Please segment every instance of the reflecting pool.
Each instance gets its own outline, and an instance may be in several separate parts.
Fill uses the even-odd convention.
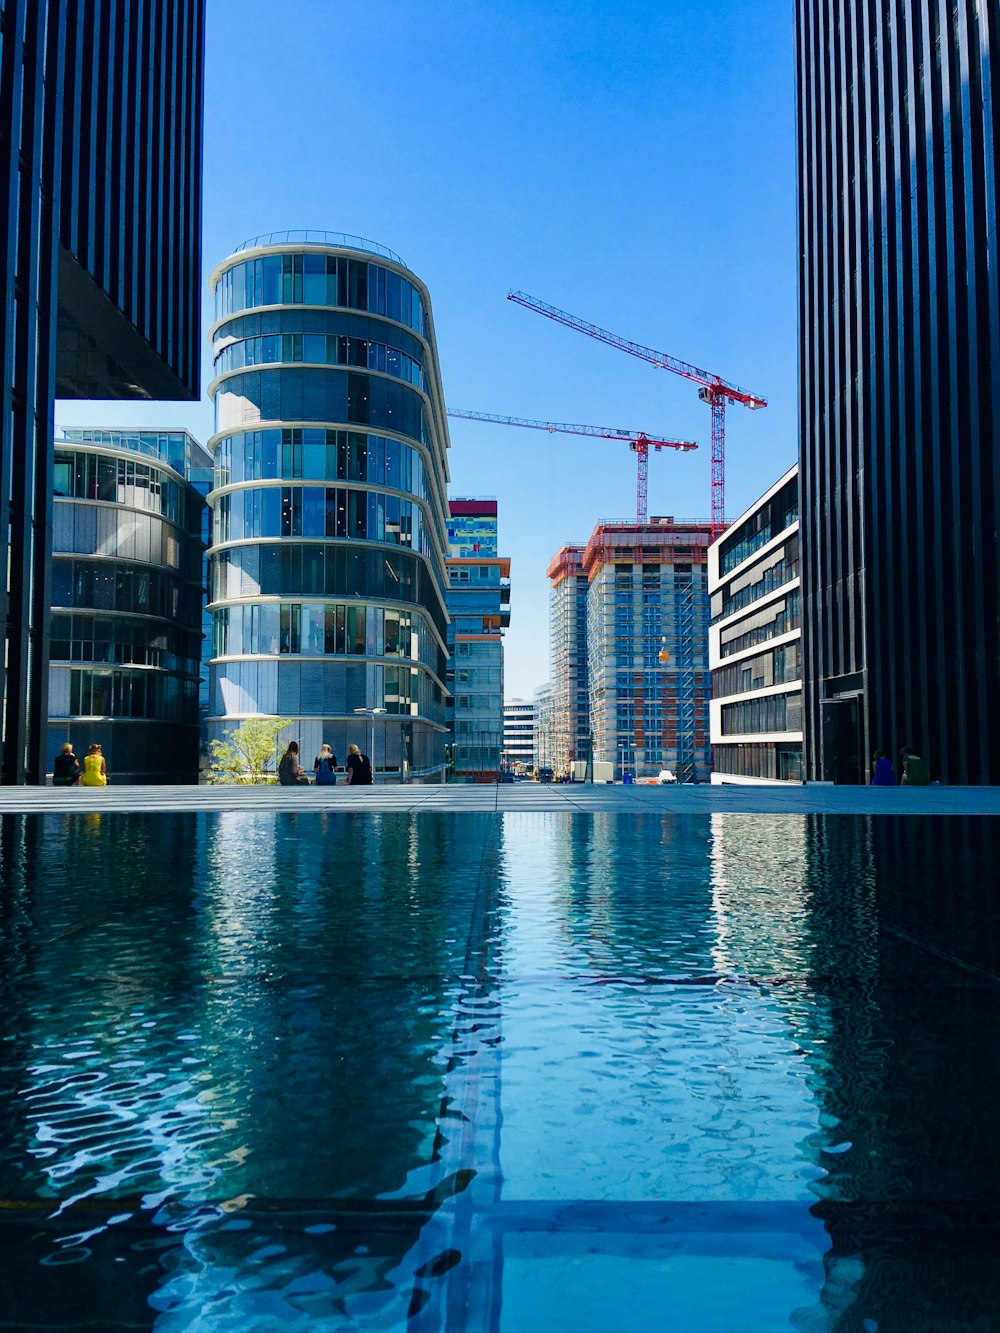
[[[319,814],[7,815],[0,832],[0,1329],[299,1330],[718,1330],[723,1333],[929,1333],[995,1330],[1000,1298],[995,1070],[1000,998],[996,872],[1000,835],[989,818],[611,814]]]

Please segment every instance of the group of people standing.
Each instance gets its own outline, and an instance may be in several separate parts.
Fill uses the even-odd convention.
[[[53,786],[73,786],[102,787],[108,784],[107,766],[100,744],[91,744],[82,766],[74,752],[71,742],[65,742],[61,747],[60,753],[56,756],[53,766]]]
[[[910,746],[904,746],[900,753],[900,785],[920,786],[929,785],[929,776],[923,759]],[[883,750],[874,752],[871,785],[888,786],[897,786],[896,775],[891,761]]]
[[[310,785],[311,779],[300,763],[299,746],[296,741],[290,741],[278,765],[278,780],[281,785]],[[345,785],[371,785],[373,780],[371,764],[368,756],[362,753],[356,743],[349,746],[345,770]],[[316,786],[337,784],[337,759],[328,744],[324,744],[314,762],[314,780]]]

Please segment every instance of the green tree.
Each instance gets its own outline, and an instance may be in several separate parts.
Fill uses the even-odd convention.
[[[210,783],[256,784],[276,782],[277,736],[290,723],[288,719],[262,717],[247,719],[234,729],[227,730],[223,740],[213,740],[210,744]]]

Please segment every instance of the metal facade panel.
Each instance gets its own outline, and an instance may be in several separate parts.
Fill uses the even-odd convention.
[[[828,751],[844,728],[830,725],[830,711],[853,700],[858,718],[851,759],[862,781],[872,751],[912,745],[926,758],[933,777],[953,783],[1000,782],[1000,662],[997,519],[1000,431],[996,410],[1000,365],[996,233],[996,101],[990,62],[1000,15],[996,1],[885,0],[879,4],[837,0],[797,0],[796,13],[798,92],[800,400],[807,776],[815,780],[844,772],[843,757]]]

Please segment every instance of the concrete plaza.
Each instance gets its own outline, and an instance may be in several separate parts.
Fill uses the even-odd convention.
[[[104,788],[0,787],[0,814],[27,813],[275,811],[300,810],[344,812],[498,812],[655,814],[843,814],[1000,815],[1000,787],[904,787],[697,785],[664,786],[515,783],[500,785],[394,785],[352,788],[339,784],[335,787],[284,788],[276,785],[110,786]]]

